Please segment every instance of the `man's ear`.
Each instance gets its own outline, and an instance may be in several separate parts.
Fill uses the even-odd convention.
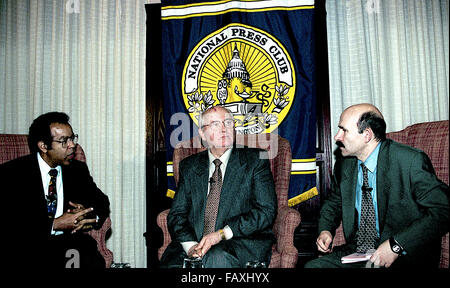
[[[37,144],[38,148],[41,152],[46,153],[48,149],[47,150],[47,146],[43,141],[39,141]]]
[[[203,131],[201,128],[198,128],[198,132],[202,140],[205,141],[205,139]]]
[[[373,131],[369,128],[367,128],[364,132],[365,136],[364,134],[364,138],[366,142],[366,143],[370,142],[374,137]]]
[[[198,130],[198,131],[200,138],[202,146],[208,148],[208,145],[206,140],[206,136],[205,136],[203,131],[200,127]]]

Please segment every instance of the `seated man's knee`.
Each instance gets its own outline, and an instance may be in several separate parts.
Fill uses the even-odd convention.
[[[203,264],[205,268],[235,268],[239,267],[239,262],[237,258],[225,251],[221,247],[215,246],[209,250],[203,258],[204,258]]]
[[[304,268],[321,268],[320,262],[319,258],[318,258],[311,260],[307,262],[304,266]]]

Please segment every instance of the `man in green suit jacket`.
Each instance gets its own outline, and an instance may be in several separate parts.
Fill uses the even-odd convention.
[[[275,240],[272,229],[277,210],[277,199],[267,153],[263,150],[235,146],[234,120],[232,114],[226,109],[220,106],[216,106],[204,111],[199,121],[199,134],[209,150],[188,157],[180,162],[178,189],[168,216],[168,226],[172,241],[163,255],[161,261],[161,267],[182,267],[184,258],[189,257],[201,257],[203,266],[207,268],[238,267],[245,267],[247,262],[256,260],[268,264],[271,256],[271,248]],[[215,159],[219,159],[223,182],[221,186],[220,199],[213,232],[204,233],[205,217],[209,192],[214,183],[213,178],[215,167],[213,163]]]
[[[307,263],[304,267],[311,268],[334,267],[364,267],[368,263],[341,264],[341,257],[355,252],[360,235],[361,205],[363,180],[361,162],[369,169],[368,179],[372,194],[375,214],[377,236],[374,242],[374,252],[369,260],[378,266],[391,267],[417,266],[438,267],[441,237],[449,230],[449,188],[437,178],[428,156],[422,151],[385,138],[386,125],[381,113],[375,106],[368,104],[359,104],[348,107],[342,114],[335,139],[344,157],[336,162],[333,175],[331,192],[321,209],[318,227],[320,232],[316,242],[319,251],[327,254]],[[331,245],[334,233],[342,220],[345,239],[347,244],[336,248],[331,252]]]

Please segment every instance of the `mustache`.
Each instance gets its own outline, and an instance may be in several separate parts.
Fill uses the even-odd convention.
[[[335,144],[339,147],[345,148],[345,145],[340,141],[336,141]]]

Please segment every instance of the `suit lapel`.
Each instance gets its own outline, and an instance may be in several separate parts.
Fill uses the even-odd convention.
[[[38,161],[37,156],[33,154],[34,155],[30,155],[29,162],[30,162],[29,169],[29,178],[26,184],[29,188],[27,190],[31,193],[28,198],[28,201],[31,201],[31,207],[36,207],[37,211],[37,215],[39,215],[37,219],[41,219],[46,222],[42,222],[43,224],[46,223],[47,232],[50,233],[51,227],[52,222],[46,221],[48,220],[47,211],[47,206],[41,174]]]
[[[66,211],[69,207],[67,207],[68,205],[68,201],[65,200],[67,199],[71,199],[69,195],[70,195],[70,187],[73,187],[71,183],[70,174],[72,173],[68,172],[67,173],[68,168],[64,166],[61,166],[61,171],[63,182],[64,199],[63,208],[64,210],[62,211]],[[75,200],[70,200],[73,201]]]
[[[389,171],[389,165],[382,165],[388,163],[389,154],[388,151],[388,145],[387,141],[383,141],[382,145],[381,145],[378,157],[377,168],[377,180],[376,178],[377,185],[377,196],[379,225],[380,227],[380,234],[382,233],[385,222],[385,217],[387,209],[387,202],[390,189],[390,185],[389,181],[384,181],[388,179]]]
[[[236,201],[236,191],[239,191],[239,187],[245,174],[246,162],[243,155],[241,152],[242,149],[238,149],[234,148],[231,153],[229,161],[227,165],[225,176],[223,181],[218,212],[216,223],[216,231],[218,227],[223,228],[223,220],[232,206],[234,201]]]
[[[33,155],[30,162],[30,179],[29,186],[33,188],[29,191],[35,191],[33,197],[35,199],[39,199],[40,206],[42,209],[40,210],[45,210],[45,213],[47,213],[46,208],[46,203],[44,190],[43,186],[42,179],[38,162],[37,157],[33,157],[36,155]]]
[[[77,192],[73,189],[77,186],[75,181],[80,181],[80,179],[76,177],[74,178],[75,173],[74,172],[74,168],[69,165],[70,166],[61,166],[61,169],[63,185],[64,196],[63,201],[64,199],[63,205],[64,211],[65,211],[70,208],[68,203],[70,199],[70,201],[74,201],[74,199],[79,202],[81,203],[80,199],[77,198],[79,197],[72,197],[72,193],[73,194]]]
[[[347,237],[354,233],[355,213],[356,189],[356,182],[358,170],[357,167],[357,160],[356,158],[349,161],[348,167],[344,167],[343,171],[341,189],[341,194],[343,206],[343,229],[348,233]]]
[[[198,224],[195,229],[200,240],[203,233],[204,219],[205,208],[208,190],[209,172],[209,163],[208,154],[207,150],[199,153],[199,161],[196,161],[194,170],[196,175],[197,175],[196,179],[193,183],[193,191],[199,191],[196,193],[192,193],[192,203],[195,210],[196,208],[200,209],[199,213],[194,213],[199,217],[198,221],[193,221]],[[195,188],[198,187],[198,190]]]

